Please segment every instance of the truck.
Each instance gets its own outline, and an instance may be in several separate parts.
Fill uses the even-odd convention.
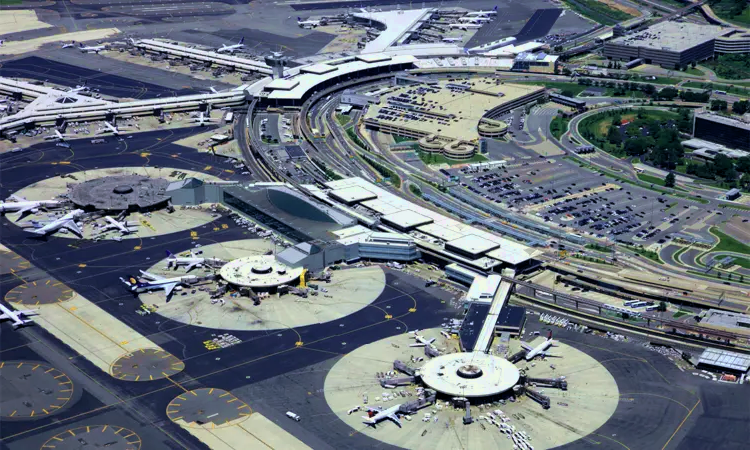
[[[286,414],[287,417],[298,422],[300,421],[300,416],[290,411],[287,411]]]

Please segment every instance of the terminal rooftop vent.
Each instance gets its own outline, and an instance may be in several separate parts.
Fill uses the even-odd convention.
[[[132,193],[134,188],[130,185],[117,185],[113,190],[114,193],[119,194],[125,194]]]
[[[460,366],[457,370],[457,375],[463,378],[471,379],[475,379],[481,377],[483,373],[481,369],[477,365],[469,364]]]
[[[257,274],[268,274],[272,272],[273,268],[269,265],[258,265],[260,266],[255,266],[251,268],[252,273]]]
[[[72,97],[62,96],[64,97],[60,97],[55,100],[57,103],[66,104],[70,104],[74,103],[78,101],[78,99]]]

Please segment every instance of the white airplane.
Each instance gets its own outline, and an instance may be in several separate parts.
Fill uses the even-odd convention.
[[[48,223],[40,228],[30,229],[26,229],[25,231],[33,233],[37,235],[44,236],[54,233],[62,229],[66,229],[71,231],[80,237],[84,236],[83,235],[82,231],[75,221],[78,218],[85,212],[79,209],[71,211],[60,218]]]
[[[175,255],[169,251],[166,251],[167,257],[167,268],[174,268],[175,270],[180,266],[186,266],[186,273],[197,267],[203,267],[204,265],[213,266],[226,262],[218,258],[206,258],[197,256],[191,249],[190,253],[190,257],[180,257]]]
[[[470,23],[479,24],[486,23],[492,21],[492,19],[488,17],[462,17],[458,19],[458,20],[463,23]]]
[[[13,195],[9,196],[16,201],[11,202],[7,202],[0,203],[0,213],[17,212],[21,213],[21,217],[22,217],[31,213],[35,213],[39,210],[45,210],[49,208],[60,207],[60,202],[55,200],[29,201],[21,197]]]
[[[441,41],[448,43],[454,43],[459,42],[463,40],[463,38],[455,37],[445,37],[441,39],[443,40]]]
[[[381,420],[389,419],[396,423],[400,429],[402,426],[401,422],[398,416],[399,409],[401,405],[396,405],[384,410],[380,407],[367,407],[367,412],[376,414],[361,417],[367,420],[362,421],[364,424],[375,427]]]
[[[471,29],[478,29],[482,27],[482,24],[468,23],[455,23],[451,24],[447,24],[450,29],[460,29],[465,31]]]
[[[88,53],[93,52],[98,54],[101,51],[106,49],[106,45],[88,46],[84,46],[84,44],[83,43],[79,43],[79,50],[84,53]]]
[[[204,112],[200,112],[198,117],[196,117],[192,118],[193,121],[197,123],[201,126],[203,126],[207,123],[214,123],[215,119],[211,118],[210,115],[204,115]]]
[[[54,129],[52,134],[44,136],[45,141],[46,140],[52,140],[63,141],[68,138],[73,136],[72,135],[61,133],[58,129]]]
[[[129,276],[129,280],[127,281],[121,277],[120,280],[128,286],[131,292],[139,293],[157,290],[164,290],[166,295],[166,300],[169,301],[174,291],[181,289],[181,285],[189,285],[198,281],[194,275],[188,275],[172,278],[167,278],[140,270],[142,281],[133,276]]]
[[[64,43],[62,46],[63,49],[68,48],[69,48],[75,47],[75,41],[72,41],[68,43]]]
[[[128,130],[128,127],[119,127],[115,124],[109,123],[111,122],[103,121],[104,128],[97,131],[97,134],[111,133],[116,136],[119,136],[124,130]]]
[[[527,352],[524,358],[528,361],[532,360],[535,356],[550,357],[555,357],[555,355],[548,354],[546,351],[551,347],[557,347],[557,341],[552,340],[552,332],[550,331],[547,338],[541,343],[535,347],[531,347],[528,343],[521,341],[521,345]]]
[[[325,25],[325,22],[322,20],[314,20],[310,19],[306,20],[303,20],[299,17],[297,17],[297,23],[300,28],[308,29],[315,28],[321,25]]]
[[[36,310],[13,310],[8,308],[2,304],[0,304],[0,320],[12,320],[14,329],[34,322],[29,319],[24,319],[23,316],[37,315]]]
[[[228,45],[222,44],[222,47],[217,49],[216,52],[219,53],[225,52],[234,53],[235,51],[239,49],[244,48],[244,37],[242,37],[238,43],[233,45]]]
[[[437,338],[428,339],[419,334],[418,335],[418,330],[413,332],[414,337],[417,343],[411,344],[410,343],[410,347],[419,347],[432,346],[432,344],[436,339]]]
[[[485,17],[492,15],[497,15],[498,6],[494,6],[493,10],[487,11],[475,11],[467,13],[466,16],[470,16]]]
[[[78,85],[74,88],[68,88],[65,92],[67,93],[76,94],[80,92],[88,90],[88,87],[84,85]]]
[[[120,230],[121,235],[125,235],[133,233],[138,230],[130,227],[137,227],[139,223],[119,219],[115,219],[109,216],[105,216],[104,218],[107,223],[105,225],[100,231],[103,233],[110,230]]]

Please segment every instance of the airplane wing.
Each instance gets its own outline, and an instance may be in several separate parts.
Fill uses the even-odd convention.
[[[163,285],[165,292],[167,298],[169,298],[173,291],[178,284],[177,282],[173,283],[170,283]]]
[[[540,352],[539,355],[544,357],[547,358],[562,358],[562,356],[561,355],[557,355],[544,352]]]
[[[152,281],[155,281],[164,280],[165,278],[161,276],[157,275],[141,270],[140,271],[140,272],[144,278],[146,278]]]
[[[62,226],[70,230],[76,234],[80,237],[82,237],[83,233],[79,226],[76,224],[74,220],[67,220]]]
[[[11,194],[8,198],[15,200],[17,202],[27,201],[27,199],[23,197],[19,196],[15,194]]]
[[[397,424],[400,429],[402,426],[401,422],[397,415],[396,414],[392,414],[388,416],[388,418]]]
[[[190,263],[187,267],[186,272],[189,272],[196,267],[200,265],[200,263],[194,262],[195,263]]]
[[[413,344],[410,344],[410,347],[423,347],[427,344],[421,343],[417,343]]]
[[[6,314],[0,314],[0,320],[10,319],[11,317],[10,315]]]
[[[429,342],[427,343],[431,344],[437,339],[435,338],[433,338],[427,341]]]
[[[530,351],[534,348],[532,346],[527,343],[523,341],[521,341],[521,344],[522,348],[528,351]]]
[[[38,315],[37,310],[35,309],[33,310],[19,310],[15,312],[19,315],[31,316],[34,315]]]

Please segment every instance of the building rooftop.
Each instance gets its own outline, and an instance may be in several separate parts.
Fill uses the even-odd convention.
[[[467,234],[458,239],[447,242],[448,245],[467,254],[475,256],[487,253],[499,247],[499,243],[485,239],[484,237],[472,234]]]
[[[280,262],[272,255],[261,255],[239,258],[231,261],[223,266],[220,270],[221,277],[228,282],[234,285],[255,288],[268,288],[290,283],[298,279],[304,269],[301,267],[291,268]]]
[[[431,388],[445,395],[472,398],[488,397],[500,394],[512,388],[518,381],[520,377],[519,369],[505,358],[480,352],[446,354],[436,357],[426,362],[419,370],[423,382]]]
[[[450,141],[459,140],[470,142],[478,139],[478,123],[488,111],[519,98],[544,89],[540,86],[513,84],[508,83],[502,84],[498,79],[482,78],[443,80],[432,86],[417,86],[409,85],[398,88],[381,97],[380,102],[369,106],[365,115],[366,120],[401,128],[426,135],[434,135]]]
[[[383,216],[381,219],[385,223],[393,225],[403,230],[410,230],[418,226],[428,224],[434,221],[432,218],[423,215],[417,212],[407,209]]]
[[[748,355],[711,348],[707,348],[701,355],[699,359],[699,364],[703,364],[728,369],[733,371],[746,372],[750,369],[750,355]]]
[[[335,190],[330,192],[330,195],[340,201],[347,203],[356,203],[377,198],[377,195],[359,186],[351,186],[346,188]]]
[[[750,121],[743,116],[730,116],[716,113],[709,111],[702,110],[695,113],[695,118],[703,119],[748,130],[750,130]]]
[[[395,44],[404,33],[412,28],[419,22],[427,19],[435,9],[429,8],[419,9],[399,10],[374,12],[362,12],[351,14],[357,18],[380,23],[385,27],[376,38],[366,44],[361,53],[365,54],[382,52]]]
[[[679,52],[684,51],[729,33],[734,29],[719,26],[698,24],[687,22],[679,22],[667,21],[655,25],[637,33],[620,37],[611,41],[612,44],[616,44]]]

